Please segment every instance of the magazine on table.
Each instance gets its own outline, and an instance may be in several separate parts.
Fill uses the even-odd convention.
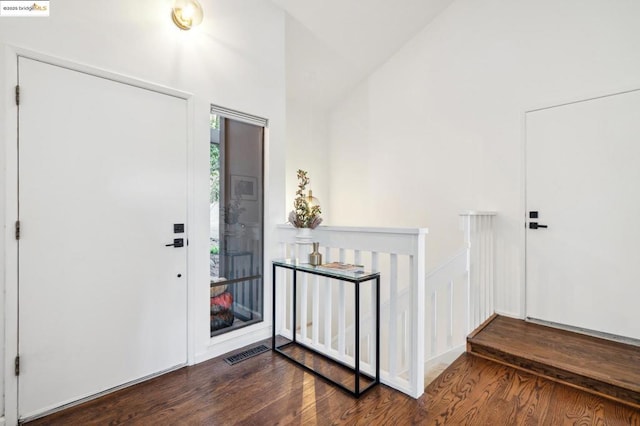
[[[350,272],[359,273],[363,272],[364,265],[360,265],[338,262],[333,262],[329,263],[321,264],[320,267],[328,270],[332,270],[344,272]]]

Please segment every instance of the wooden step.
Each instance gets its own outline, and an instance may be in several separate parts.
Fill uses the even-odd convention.
[[[467,338],[467,349],[470,353],[542,376],[583,390],[640,408],[640,347],[571,332],[502,316],[494,316]]]

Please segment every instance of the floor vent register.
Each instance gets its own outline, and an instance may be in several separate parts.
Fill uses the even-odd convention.
[[[259,345],[261,346],[254,347],[234,355],[228,357],[224,359],[229,365],[233,365],[252,357],[268,351],[271,349],[264,345]]]

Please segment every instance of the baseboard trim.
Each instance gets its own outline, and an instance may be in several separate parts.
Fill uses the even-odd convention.
[[[197,364],[230,352],[271,337],[272,333],[271,325],[262,323],[255,326],[252,326],[237,330],[237,332],[231,332],[227,334],[211,338],[207,347],[203,352],[196,354],[195,359],[195,364]]]
[[[524,319],[526,318],[522,315],[515,313],[506,311],[496,310],[495,309],[495,314],[515,319]]]
[[[425,361],[424,365],[425,367],[425,371],[429,369],[433,366],[442,363],[450,364],[456,359],[463,353],[465,352],[466,346],[463,342],[463,344],[457,346],[450,349],[446,352],[431,358]]]
[[[527,316],[526,321],[543,326],[555,328],[567,331],[612,341],[629,345],[640,347],[640,340],[631,338],[593,330],[558,323],[539,319]]]
[[[6,425],[5,417],[0,417],[0,426],[5,426],[5,423]]]

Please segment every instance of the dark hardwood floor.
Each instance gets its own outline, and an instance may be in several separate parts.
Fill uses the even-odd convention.
[[[640,425],[640,410],[528,373],[466,353],[457,360],[433,383],[427,387],[422,411],[411,420],[419,420],[423,414],[424,424],[517,425]]]
[[[222,357],[182,369],[29,423],[33,425],[120,425],[273,425],[277,424],[422,425],[640,425],[640,410],[606,399],[518,370],[465,353],[427,387],[425,395],[415,400],[385,386],[377,386],[359,399],[355,399],[303,370],[273,352],[267,352],[232,366],[227,365]]]

